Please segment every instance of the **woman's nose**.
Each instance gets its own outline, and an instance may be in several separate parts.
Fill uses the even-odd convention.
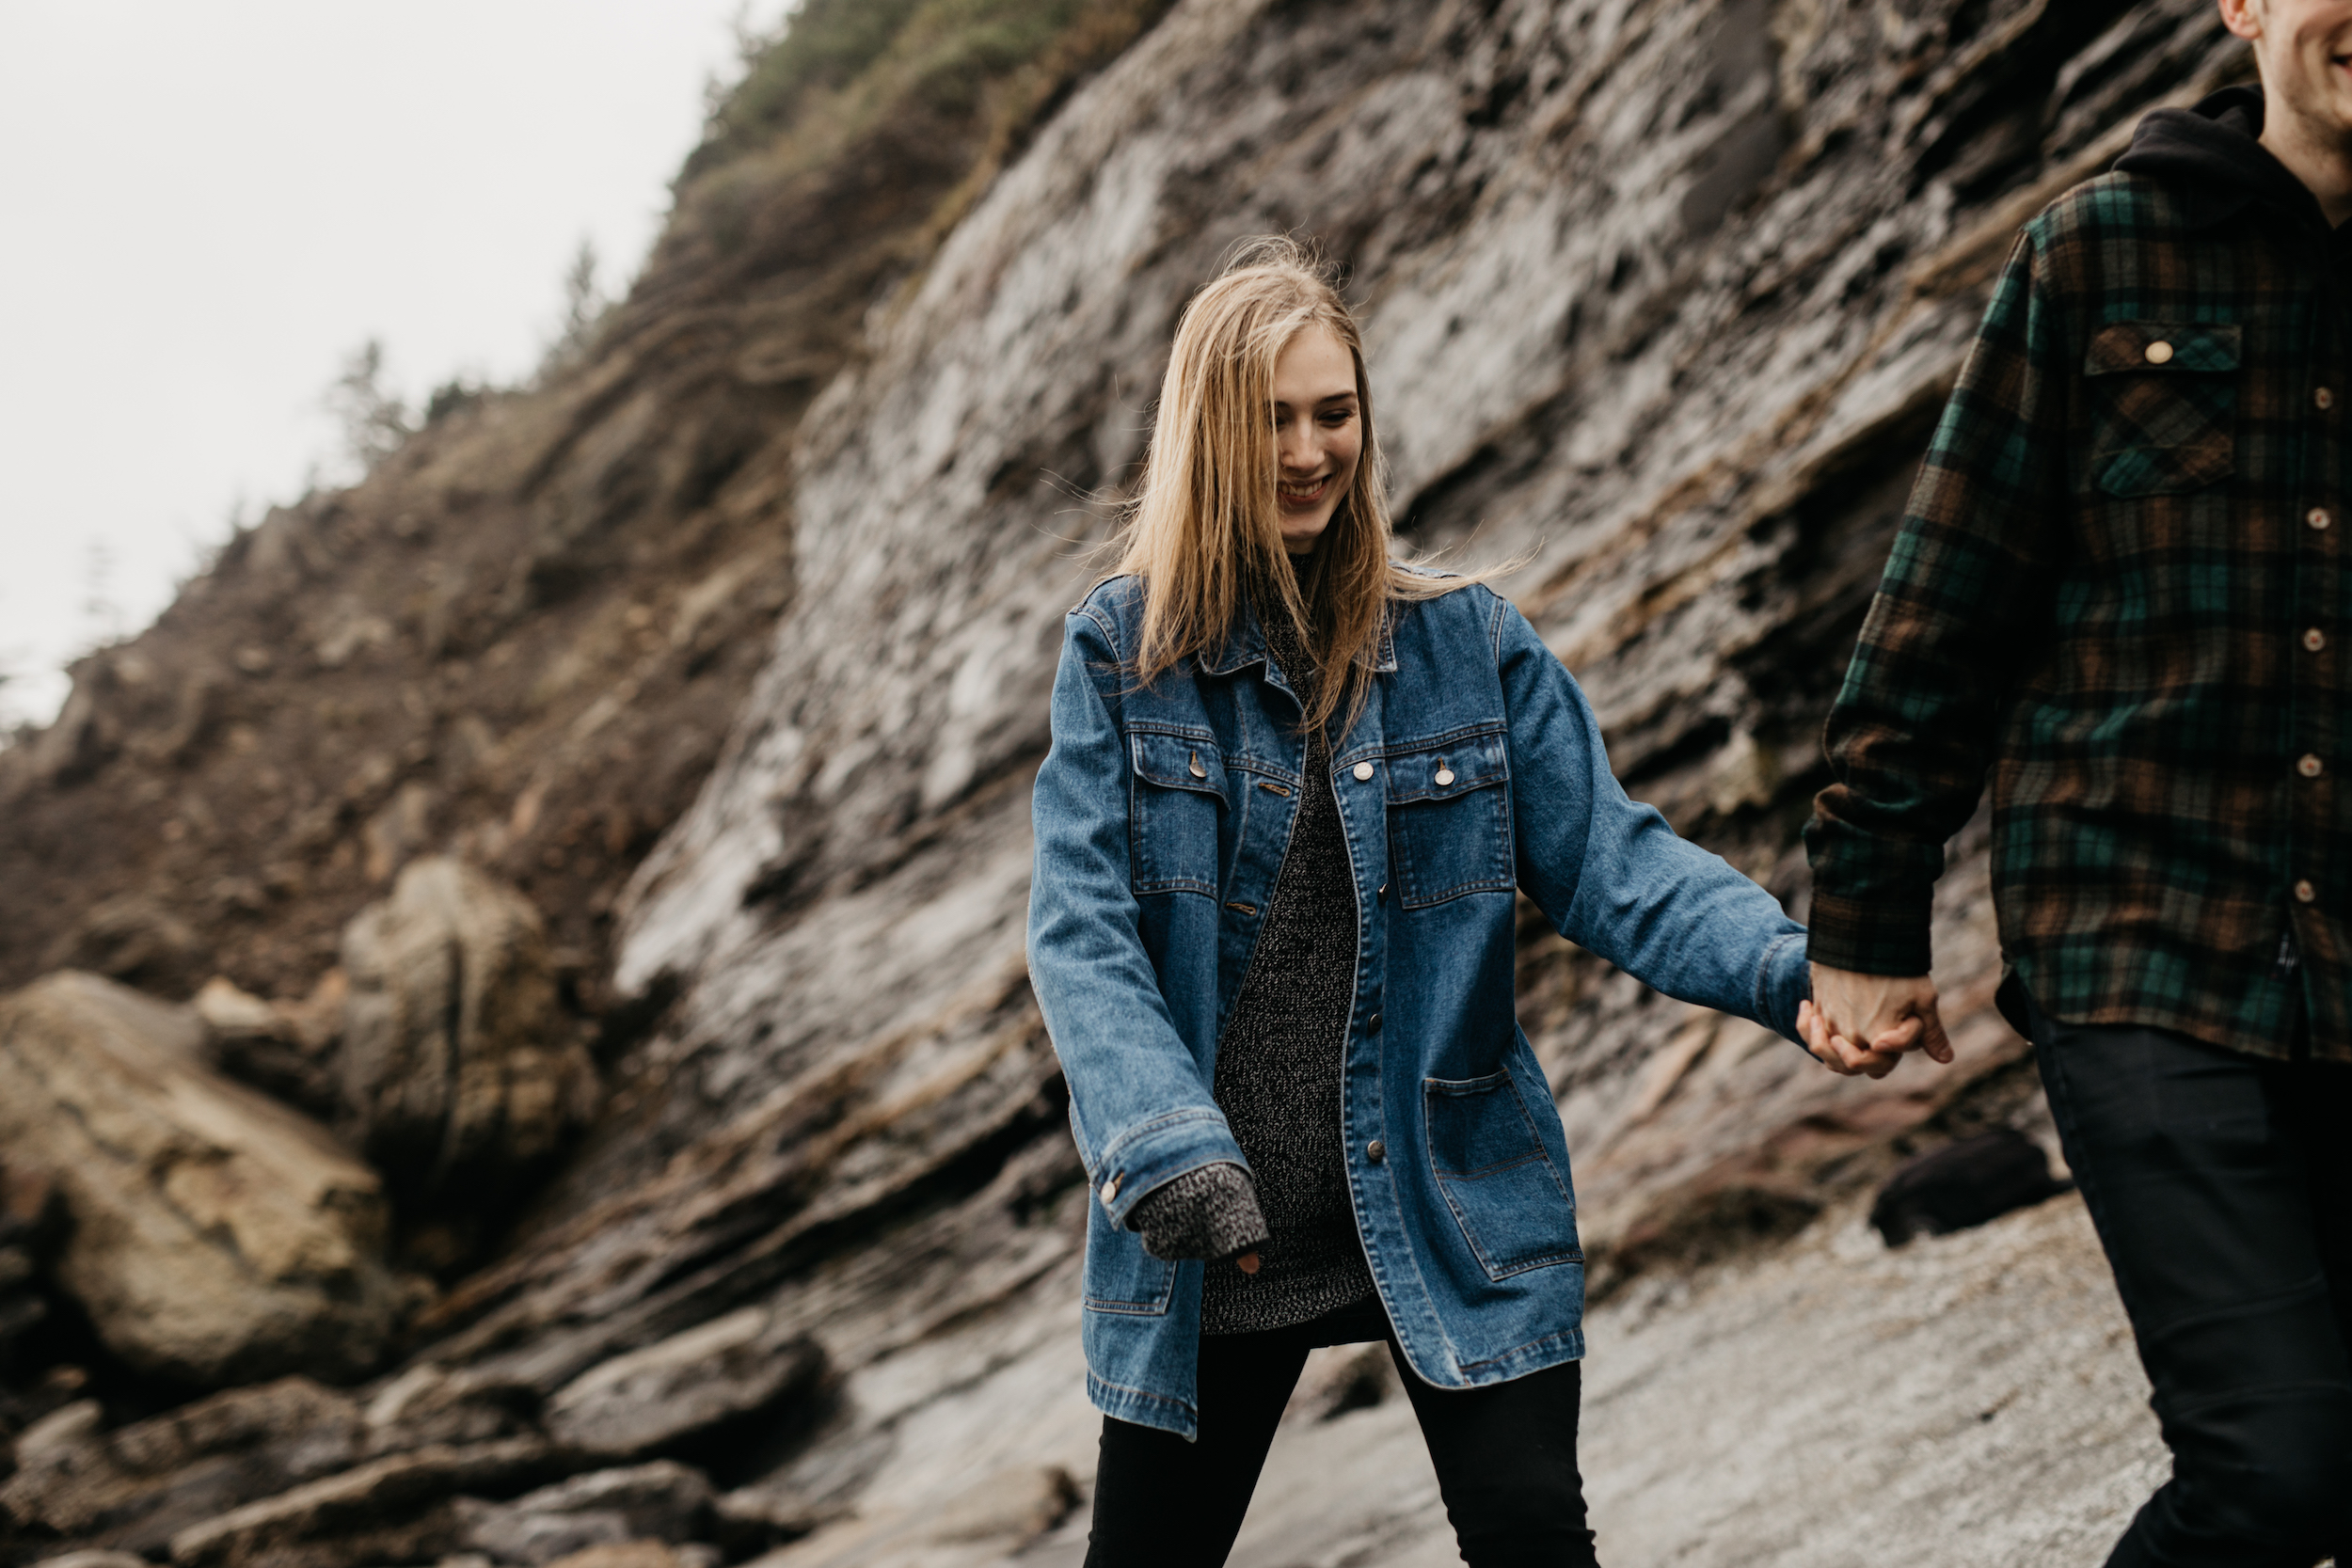
[[[1286,468],[1305,470],[1313,467],[1316,457],[1309,433],[1300,421],[1290,421],[1278,428],[1278,455],[1280,465]]]

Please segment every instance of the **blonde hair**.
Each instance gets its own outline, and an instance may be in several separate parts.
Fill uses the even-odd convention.
[[[1359,330],[1326,267],[1304,246],[1288,237],[1265,237],[1239,245],[1220,276],[1195,293],[1181,318],[1160,395],[1139,489],[1130,505],[1116,570],[1139,577],[1144,592],[1141,633],[1130,673],[1146,686],[1185,657],[1220,649],[1248,598],[1262,615],[1286,615],[1323,673],[1305,723],[1323,726],[1344,703],[1350,725],[1363,709],[1391,603],[1433,598],[1499,573],[1437,577],[1393,563],[1387,471],[1375,432]],[[1294,570],[1279,531],[1272,389],[1277,361],[1298,333],[1320,325],[1346,347],[1354,365],[1363,444],[1356,472],[1302,573]]]

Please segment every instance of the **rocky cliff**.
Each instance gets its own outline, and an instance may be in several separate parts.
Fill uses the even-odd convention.
[[[1077,1561],[1092,1427],[1076,1382],[1077,1171],[1021,952],[1028,803],[1062,610],[1083,591],[1184,298],[1242,235],[1306,232],[1350,269],[1409,544],[1457,560],[1534,556],[1507,586],[1594,698],[1627,784],[1804,911],[1796,828],[1821,776],[1818,732],[1934,412],[2016,225],[2117,152],[2137,115],[2244,74],[2206,0],[812,0],[689,163],[669,235],[582,361],[543,388],[450,411],[360,487],[274,515],[140,639],[86,662],[59,724],[0,756],[0,978],[94,968],[176,1002],[215,973],[234,983],[151,1025],[145,1077],[237,1074],[307,1108],[376,1162],[382,1347],[365,1368],[286,1358],[287,1380],[188,1400],[258,1362],[159,1385],[66,1265],[79,1190],[10,1141],[17,1251],[54,1323],[16,1338],[11,1551],[26,1560],[82,1543],[195,1562],[548,1561],[580,1551],[806,1564]],[[2072,1201],[1886,1255],[1852,1206],[1902,1153],[1989,1124],[2040,1129],[2026,1048],[2000,1023],[1979,833],[1963,835],[1939,904],[1938,967],[1962,1060],[1869,1084],[1835,1079],[1760,1030],[1669,1002],[1526,924],[1520,1011],[1563,1103],[1597,1270],[1590,1462],[1604,1547],[1627,1561],[2074,1561],[2146,1477],[2154,1441],[2095,1254]],[[1398,1563],[1449,1560],[1422,1462],[1379,1368],[1342,1354],[1317,1361],[1238,1561]],[[61,1007],[54,980],[0,1003],[0,1069],[29,1059]],[[1861,1523],[1822,1475],[1869,1476],[1886,1499]],[[2002,1466],[2062,1446],[2069,1458],[2011,1497]],[[85,977],[68,990],[111,1018],[130,1004]],[[215,1126],[229,1162],[259,1138]]]

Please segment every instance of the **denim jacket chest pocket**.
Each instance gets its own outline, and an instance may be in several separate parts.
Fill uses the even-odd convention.
[[[1472,893],[1514,890],[1516,881],[1507,758],[1503,733],[1498,728],[1454,735],[1390,752],[1384,759],[1391,863],[1401,906],[1410,909],[1433,905]]]
[[[1133,891],[1137,895],[1179,891],[1216,896],[1219,885],[1220,834],[1229,801],[1227,772],[1219,747],[1207,732],[1136,730],[1128,736],[1132,763],[1129,834],[1132,854]]]

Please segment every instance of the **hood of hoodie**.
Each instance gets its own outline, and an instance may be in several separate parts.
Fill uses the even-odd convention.
[[[2258,140],[2264,125],[2265,99],[2259,86],[2224,88],[2187,109],[2165,108],[2152,111],[2139,122],[2129,149],[2114,165],[2116,170],[2153,178],[2175,188],[2189,201],[2192,219],[2201,224],[2218,222],[2256,204],[2270,209],[2298,224],[2327,234],[2328,227],[2314,195]]]

